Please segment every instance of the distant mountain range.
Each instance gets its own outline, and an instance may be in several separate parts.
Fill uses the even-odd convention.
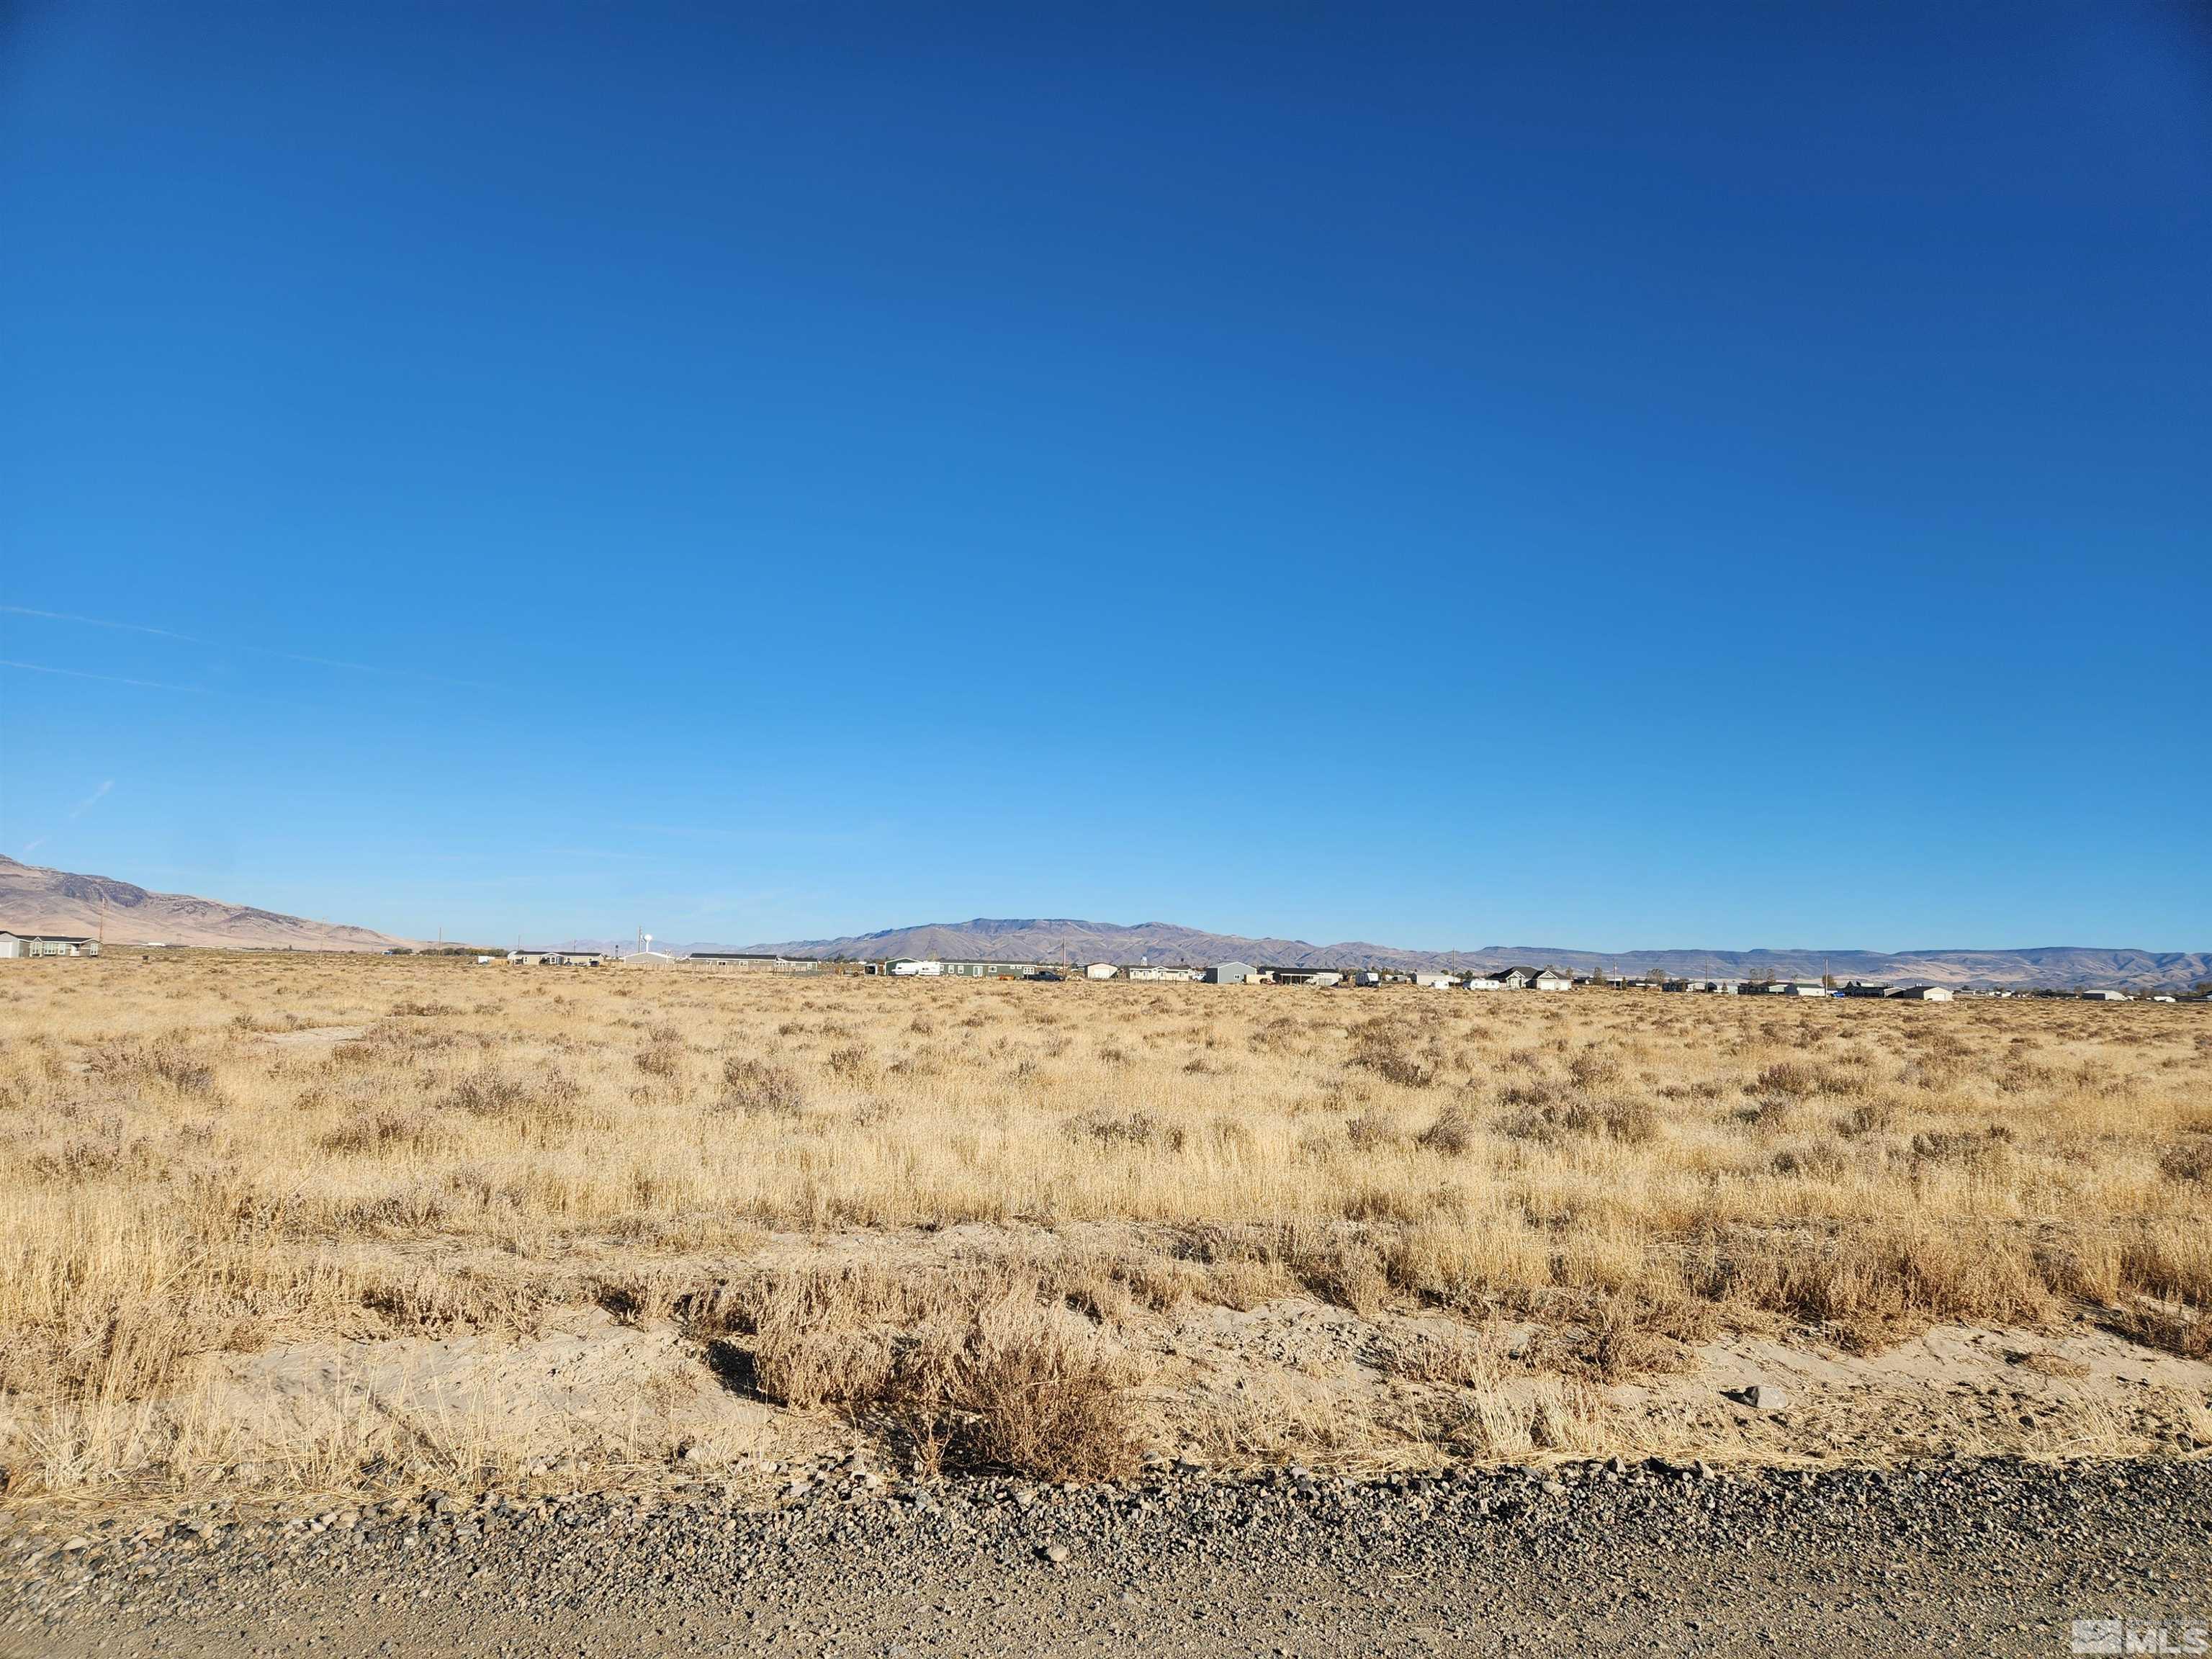
[[[2212,954],[2063,946],[2010,950],[1931,949],[1889,954],[1853,950],[1681,950],[1606,952],[1550,945],[1491,945],[1472,950],[1418,951],[1358,941],[1322,945],[1290,939],[1241,937],[1163,923],[1124,926],[1071,919],[978,919],[839,938],[736,946],[654,942],[670,952],[733,948],[807,957],[982,959],[1031,962],[1194,963],[1240,960],[1260,965],[1450,970],[1521,964],[1638,975],[1654,969],[1675,975],[1746,977],[1818,975],[1965,987],[2001,986],[2032,989],[2184,989],[2212,978]],[[191,896],[155,892],[118,879],[31,866],[0,855],[0,930],[105,937],[112,946],[143,944],[328,951],[374,951],[419,943],[369,930]],[[561,940],[562,947],[627,951],[633,940]]]
[[[179,945],[325,951],[373,951],[412,943],[368,929],[325,922],[191,896],[155,892],[113,878],[30,866],[0,855],[0,930],[100,938],[111,947],[155,943]]]
[[[1284,967],[1383,968],[1442,971],[1522,964],[1638,976],[1655,968],[1673,975],[1757,978],[1820,975],[1963,988],[2185,989],[2212,976],[2212,953],[2057,946],[2012,950],[1935,949],[1887,953],[1855,950],[1796,949],[1739,951],[1695,949],[1607,952],[1551,945],[1491,945],[1472,950],[1417,951],[1358,941],[1322,945],[1295,939],[1225,935],[1159,922],[1126,926],[1070,919],[978,919],[964,922],[930,924],[849,937],[739,946],[658,945],[671,951],[733,948],[806,957],[972,959],[1203,964],[1232,959]],[[599,948],[627,947],[629,941],[608,941]]]

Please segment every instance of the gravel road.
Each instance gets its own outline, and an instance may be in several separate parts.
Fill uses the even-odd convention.
[[[1695,1654],[2069,1653],[2071,1620],[2101,1616],[2162,1627],[2175,1653],[2212,1620],[2212,1462],[2193,1459],[2124,1464],[1944,1463],[1886,1471],[1750,1474],[1613,1465],[1359,1483],[1286,1471],[1248,1482],[1171,1471],[1118,1489],[1060,1489],[975,1480],[906,1487],[853,1464],[815,1473],[772,1508],[741,1507],[703,1484],[651,1497],[438,1495],[316,1518],[242,1521],[202,1510],[183,1523],[7,1534],[0,1655],[86,1655],[577,1656],[1107,1654],[1288,1655],[1532,1654],[1590,1650]]]

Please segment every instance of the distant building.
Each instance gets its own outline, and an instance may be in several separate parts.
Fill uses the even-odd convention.
[[[1496,990],[1504,988],[1503,981],[1494,975],[1479,972],[1470,973],[1465,982],[1465,988],[1473,990]]]
[[[1252,964],[1238,962],[1230,962],[1213,965],[1206,969],[1203,976],[1205,982],[1215,984],[1240,984],[1254,982],[1258,972]]]
[[[88,957],[99,956],[101,947],[97,940],[85,937],[29,934],[0,930],[0,958]]]
[[[1039,964],[976,960],[944,962],[940,964],[943,975],[969,978],[997,978],[1017,979],[1029,977],[1038,971]]]
[[[945,964],[940,961],[932,959],[928,960],[901,959],[890,963],[888,971],[892,976],[941,976],[945,972]]]
[[[1103,981],[1115,979],[1120,971],[1115,964],[1106,963],[1096,963],[1086,965],[1084,970],[1085,980]]]
[[[684,963],[728,972],[816,975],[863,972],[860,964],[818,958],[787,957],[774,952],[746,952],[695,950],[683,957]]]
[[[1934,1002],[1947,1002],[1954,999],[1952,989],[1940,986],[1922,984],[1899,988],[1893,994],[1899,1000],[1918,1000]]]
[[[1202,970],[1196,967],[1183,965],[1158,965],[1140,964],[1126,969],[1126,976],[1132,981],[1195,982],[1202,977]]]
[[[2127,994],[2118,990],[2100,988],[2081,990],[2078,994],[2081,1000],[2108,1001],[2125,1001],[2130,1000]]]
[[[1741,994],[1764,994],[1797,997],[1823,997],[1828,994],[1819,980],[1789,979],[1745,981],[1741,988]]]
[[[1422,971],[1414,974],[1414,981],[1418,986],[1426,988],[1451,988],[1455,982],[1450,974]]]
[[[1849,999],[1869,998],[1888,998],[1897,994],[1896,988],[1886,983],[1853,980],[1838,988],[1838,995]]]
[[[1338,970],[1277,967],[1262,969],[1275,983],[1307,985],[1323,988],[1334,987],[1340,983],[1346,975]]]

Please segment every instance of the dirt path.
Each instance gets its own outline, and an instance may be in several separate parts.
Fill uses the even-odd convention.
[[[1675,1469],[1515,1471],[1391,1486],[1280,1476],[1256,1484],[1188,1478],[1101,1492],[974,1483],[893,1490],[856,1471],[769,1510],[734,1510],[700,1495],[414,1505],[325,1526],[240,1525],[129,1542],[118,1532],[24,1565],[21,1537],[9,1542],[9,1605],[0,1654],[45,1655],[684,1656],[701,1654],[902,1656],[1007,1654],[1400,1655],[1630,1650],[1702,1654],[2069,1653],[2075,1619],[2115,1618],[2163,1627],[2175,1652],[2212,1620],[2212,1462],[2054,1466],[1996,1462],[1873,1473],[1705,1476]]]

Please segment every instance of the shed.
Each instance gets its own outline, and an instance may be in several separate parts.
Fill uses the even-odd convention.
[[[1954,993],[1948,988],[1934,985],[1922,984],[1902,988],[1894,994],[1898,999],[1936,1002],[1946,1002],[1953,1000]]]
[[[1084,972],[1086,980],[1097,981],[1111,980],[1118,975],[1119,969],[1115,964],[1106,963],[1093,963],[1085,966]]]
[[[1206,969],[1204,975],[1204,982],[1216,984],[1240,984],[1252,982],[1257,975],[1253,964],[1239,962],[1230,962],[1213,965]]]

